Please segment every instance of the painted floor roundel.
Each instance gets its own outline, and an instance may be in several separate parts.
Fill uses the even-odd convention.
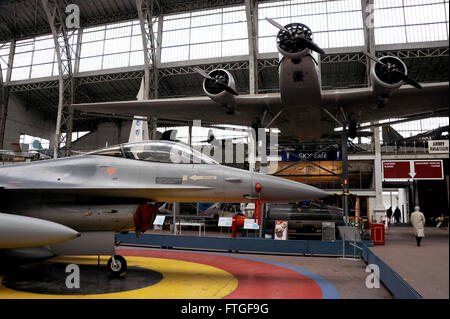
[[[289,265],[234,254],[150,249],[117,249],[116,253],[125,257],[128,264],[127,274],[121,278],[107,278],[105,266],[109,256],[101,256],[99,265],[97,256],[57,257],[47,261],[19,267],[0,275],[0,299],[78,298],[125,299],[130,298],[139,299],[304,299],[339,298],[339,294],[334,286],[326,280],[314,274]],[[68,288],[66,281],[68,276],[67,265],[79,266],[79,288]]]

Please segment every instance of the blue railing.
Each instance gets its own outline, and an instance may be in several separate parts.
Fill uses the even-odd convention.
[[[136,245],[141,245],[165,248],[180,248],[193,249],[216,250],[230,252],[250,252],[273,253],[299,254],[306,255],[321,255],[342,256],[342,240],[337,240],[333,242],[326,241],[306,240],[277,240],[261,238],[244,237],[232,238],[209,237],[187,236],[182,236],[155,234],[141,234],[139,238],[136,238],[135,234],[130,233],[125,235],[122,234],[116,235],[116,239],[125,244]],[[346,241],[346,256],[353,256],[353,247]]]

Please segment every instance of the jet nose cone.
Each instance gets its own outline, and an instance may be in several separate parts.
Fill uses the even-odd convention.
[[[261,200],[268,202],[294,202],[306,200],[310,200],[324,197],[329,195],[327,193],[315,187],[298,182],[293,181],[273,176],[259,174],[254,180],[262,185],[261,196]]]

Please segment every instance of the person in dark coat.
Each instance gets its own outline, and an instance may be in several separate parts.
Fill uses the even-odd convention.
[[[400,223],[401,213],[401,212],[398,206],[397,206],[393,214],[394,215],[395,223]]]
[[[386,214],[388,218],[389,223],[390,221],[393,213],[392,208],[392,207],[390,207],[386,210]]]

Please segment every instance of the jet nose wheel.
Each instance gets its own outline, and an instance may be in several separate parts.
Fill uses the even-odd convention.
[[[123,257],[119,255],[115,255],[108,260],[107,266],[107,270],[108,276],[113,277],[123,277],[126,273],[127,267],[127,263],[124,257]]]

